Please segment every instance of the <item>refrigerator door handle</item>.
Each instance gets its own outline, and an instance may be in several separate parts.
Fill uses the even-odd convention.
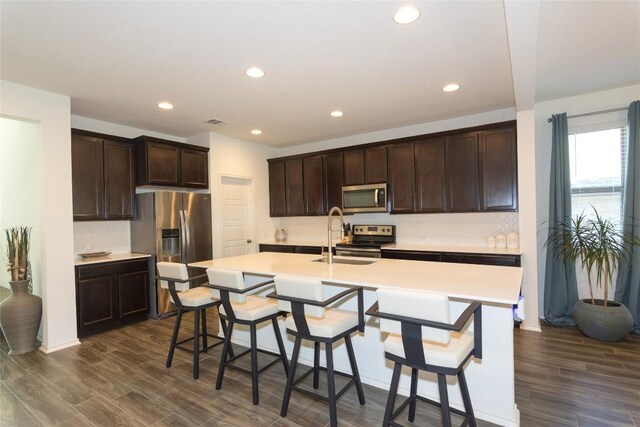
[[[190,231],[190,223],[189,216],[186,210],[183,210],[184,220],[184,225],[186,237],[186,244],[187,244],[186,248],[190,248],[191,246]]]
[[[186,263],[186,250],[187,246],[186,237],[187,236],[186,231],[186,221],[185,214],[183,210],[179,210],[180,224],[180,240],[181,244],[180,253],[182,263]]]

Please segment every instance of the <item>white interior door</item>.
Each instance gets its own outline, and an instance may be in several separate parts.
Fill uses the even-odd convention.
[[[252,204],[249,198],[249,191],[252,180],[239,178],[227,177],[223,177],[221,182],[222,222],[222,249],[223,257],[228,257],[246,254],[253,252],[253,230],[252,223],[253,213],[251,212]]]

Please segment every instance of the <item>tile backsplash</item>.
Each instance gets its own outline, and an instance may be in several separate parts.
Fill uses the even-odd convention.
[[[344,221],[352,224],[387,224],[396,225],[397,243],[424,243],[476,246],[486,246],[486,237],[498,234],[506,234],[510,232],[518,232],[519,218],[517,212],[498,212],[496,213],[460,213],[438,214],[395,215],[385,214],[361,214],[346,216]],[[326,216],[320,217],[293,217],[280,219],[280,228],[286,229],[288,240],[315,240],[322,241],[326,240],[327,220]],[[336,223],[333,228],[338,228]]]
[[[130,235],[130,221],[97,221],[79,222],[74,222],[74,255],[81,253],[105,250],[115,253],[131,252]]]

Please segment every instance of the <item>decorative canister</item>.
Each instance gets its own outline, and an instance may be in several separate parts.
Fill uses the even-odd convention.
[[[512,232],[507,234],[507,247],[510,249],[518,249],[519,247],[519,237],[518,233]]]
[[[487,237],[487,247],[490,248],[495,248],[496,244],[496,240],[494,236],[491,236]]]
[[[280,242],[286,240],[286,233],[284,229],[277,229],[275,233],[275,240]]]
[[[35,295],[31,294],[28,290],[30,280],[22,280],[18,281],[9,281],[12,291],[12,295],[0,304],[0,323],[4,337],[5,337],[10,348],[9,355],[18,355],[30,352],[36,349],[36,340],[42,316],[42,299]]]
[[[506,248],[507,246],[507,239],[505,235],[503,234],[499,234],[495,236],[496,242],[496,248]]]

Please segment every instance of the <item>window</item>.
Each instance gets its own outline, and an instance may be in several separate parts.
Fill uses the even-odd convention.
[[[604,218],[613,220],[620,225],[622,218],[622,211],[624,180],[626,168],[627,142],[627,127],[619,123],[615,124],[611,124],[571,129],[569,133],[569,151],[571,175],[572,217],[583,212],[590,214],[592,204]]]

